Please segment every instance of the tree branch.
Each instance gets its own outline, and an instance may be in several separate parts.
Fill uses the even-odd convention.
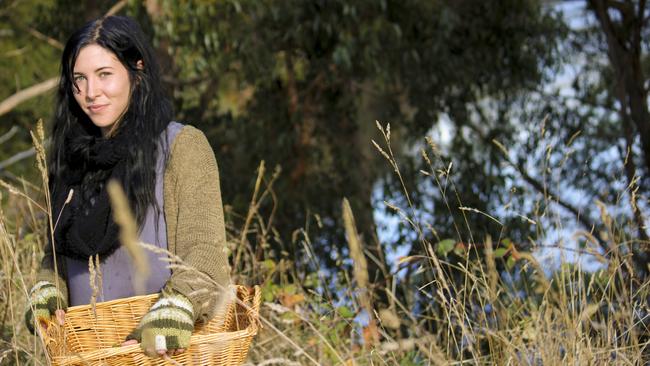
[[[644,17],[646,5],[646,0],[640,0],[639,5],[638,14],[632,18],[634,21],[634,30],[633,37],[635,50],[638,54],[639,59],[641,57],[641,51],[642,33],[644,25]]]
[[[52,89],[57,85],[59,81],[59,77],[55,77],[45,81],[32,86],[26,89],[20,91],[0,102],[0,116],[4,115],[13,109],[18,105],[32,98],[45,93]]]
[[[552,191],[526,172],[522,164],[513,162],[502,148],[500,143],[493,139],[493,142],[499,149],[503,151],[506,162],[517,170],[525,181],[540,193],[550,196],[552,201],[563,207],[576,216],[577,220],[591,233],[598,242],[598,243],[606,252],[610,249],[602,238],[597,232],[592,230],[597,226],[588,219],[576,208],[567,202],[561,199],[559,195]]]
[[[8,131],[7,131],[4,135],[0,136],[0,145],[7,141],[11,138],[18,132],[19,128],[15,125]]]
[[[625,50],[625,38],[620,34],[619,30],[615,27],[613,22],[607,11],[608,7],[604,0],[588,0],[594,10],[594,12],[602,27],[608,40],[610,53],[616,51],[611,47],[615,45],[623,51]],[[622,18],[625,13],[621,13]]]
[[[0,10],[0,16],[4,16],[7,12],[8,14],[10,10],[17,5],[19,1],[18,0],[14,0],[12,3],[8,4],[5,8],[1,9]]]
[[[2,173],[7,167],[32,156],[35,154],[35,150],[33,146],[32,148],[22,151],[5,160],[0,163],[0,173]],[[44,141],[44,147],[48,147],[50,143],[50,139],[49,138]]]
[[[175,87],[194,86],[201,83],[209,80],[209,77],[207,75],[203,75],[190,79],[182,79],[180,80],[167,75],[163,75],[161,80],[165,83]]]
[[[105,16],[109,16],[114,15],[127,5],[127,0],[120,0],[108,10]]]
[[[0,171],[4,170],[5,168],[18,162],[34,155],[35,154],[35,150],[33,147],[29,149],[18,153],[7,159],[1,162],[0,163]]]
[[[641,212],[638,208],[637,201],[634,191],[638,185],[636,182],[637,168],[634,159],[633,149],[634,139],[633,123],[625,108],[619,109],[619,115],[622,120],[625,142],[625,152],[621,154],[623,161],[624,168],[628,183],[631,207],[638,227],[639,238],[643,241],[648,241],[649,238],[645,229],[645,220]],[[625,105],[625,100],[626,96],[624,86],[620,83],[615,84],[616,97],[621,105]]]
[[[633,5],[629,3],[625,3],[613,0],[608,0],[605,4],[607,8],[613,8],[619,11],[624,18],[634,12]]]
[[[10,18],[9,23],[16,29],[20,30],[25,31],[30,34],[34,37],[47,43],[53,47],[63,51],[64,46],[62,43],[55,39],[42,33],[36,29],[30,26],[26,25],[19,24],[14,18]]]
[[[47,36],[35,29],[31,27],[28,27],[27,30],[31,35],[37,38],[46,42],[52,46],[60,50],[63,50],[64,48],[63,44],[57,40],[51,37]]]
[[[640,21],[639,24],[639,29],[643,27],[643,24],[646,18],[644,18],[645,14],[646,5],[647,1],[645,0],[640,0],[639,5],[637,17]]]
[[[34,37],[46,42],[52,46],[60,50],[64,50],[64,45],[57,40],[44,34],[32,27],[27,27],[26,30]],[[106,16],[114,15],[121,10],[128,4],[126,0],[119,1],[109,9],[105,15]]]

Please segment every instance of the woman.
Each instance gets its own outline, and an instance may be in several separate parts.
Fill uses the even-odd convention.
[[[160,293],[160,297],[125,344],[139,342],[148,355],[176,354],[186,350],[195,323],[209,320],[227,293],[229,274],[218,172],[214,155],[204,135],[195,128],[171,122],[172,108],[162,91],[160,72],[151,47],[137,23],[128,17],[110,16],[89,22],[70,37],[63,52],[56,115],[54,122],[49,167],[52,215],[54,221],[53,242],[46,246],[38,283],[30,291],[32,306],[26,315],[28,325],[33,327],[33,319],[56,314],[61,319],[66,306],[88,304],[99,288],[98,302],[136,295],[132,279],[137,273],[118,239],[118,229],[113,220],[106,184],[111,178],[122,184],[137,219],[141,241],[169,251],[182,259],[184,264],[196,269],[168,269],[168,261],[153,252],[149,252],[150,275],[146,281],[146,293]],[[89,262],[100,261],[101,282],[94,286],[89,284]]]

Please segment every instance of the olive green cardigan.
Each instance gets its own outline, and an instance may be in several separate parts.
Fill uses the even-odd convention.
[[[186,296],[192,303],[194,309],[195,321],[204,322],[212,318],[219,306],[229,292],[230,272],[217,164],[213,151],[204,134],[193,126],[184,126],[174,140],[164,176],[164,209],[167,231],[168,251],[182,259],[184,265],[173,268],[171,276],[166,286],[171,288]],[[54,258],[50,245],[45,245],[45,253],[37,279],[54,282]],[[67,297],[65,261],[61,256],[57,256],[57,263],[59,270],[58,286]],[[196,272],[196,270],[210,278],[206,281],[204,276]]]

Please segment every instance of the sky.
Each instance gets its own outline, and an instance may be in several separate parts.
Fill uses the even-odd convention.
[[[559,245],[559,248],[542,248],[535,251],[534,255],[549,274],[560,266],[564,262],[574,263],[589,271],[597,270],[604,265],[593,256],[576,254],[577,240],[576,232],[583,229],[574,223],[562,223],[552,230],[546,233],[543,244],[550,243]],[[377,223],[379,240],[384,244],[396,242],[398,237],[398,228],[403,219],[396,216],[386,216],[382,206],[384,199],[380,181],[375,187],[373,195],[373,201],[378,208],[374,213],[375,222]],[[559,90],[560,94],[567,97],[573,96],[574,92],[571,86],[572,81],[581,70],[581,66],[588,61],[578,55],[576,59],[571,60],[544,88],[546,91]],[[586,10],[584,1],[566,1],[564,2],[552,2],[550,6],[561,12],[567,24],[573,29],[579,29],[585,26],[590,16]],[[451,122],[443,115],[433,128],[428,133],[443,149],[448,146],[451,140]],[[387,258],[392,270],[396,269],[399,258],[407,255],[411,247],[402,245],[394,249],[389,245],[384,245],[387,252]],[[569,201],[579,203],[583,199],[578,192],[565,192]],[[427,217],[421,217],[425,222]],[[413,150],[419,150],[418,146]]]

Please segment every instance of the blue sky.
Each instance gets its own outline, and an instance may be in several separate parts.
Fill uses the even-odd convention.
[[[576,233],[584,229],[574,223],[558,220],[557,224],[542,237],[543,244],[556,244],[563,248],[543,248],[535,251],[535,256],[549,272],[565,261],[580,264],[584,269],[593,270],[603,267],[601,263],[593,256],[576,254]],[[581,71],[581,65],[589,61],[580,55],[576,55],[544,88],[546,91],[559,90],[560,94],[569,98],[574,95],[571,84],[576,75]],[[555,10],[561,11],[567,23],[571,28],[576,29],[584,27],[587,21],[594,21],[586,10],[584,1],[569,1],[567,2],[558,2],[551,5]],[[387,216],[383,214],[384,209],[375,210],[374,216],[379,228],[378,233],[380,241],[384,244],[393,243],[397,240],[398,228],[402,220],[395,216]],[[451,136],[450,129],[451,124],[443,114],[440,121],[428,134],[444,149],[448,145]],[[405,245],[399,246],[396,251],[385,245],[389,262],[394,270],[398,258],[407,254],[410,248]],[[581,196],[580,192],[563,190],[563,198],[576,203],[578,207],[585,206],[590,202],[584,202],[586,198]],[[377,184],[374,191],[373,201],[379,204],[383,201],[381,184]]]

